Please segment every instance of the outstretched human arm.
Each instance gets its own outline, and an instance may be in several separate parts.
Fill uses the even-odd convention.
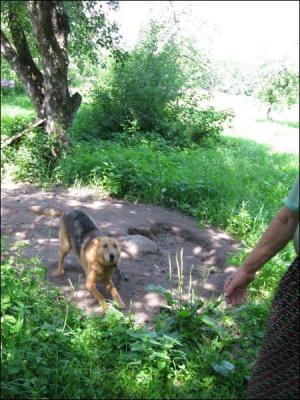
[[[286,206],[283,206],[270,224],[253,250],[248,256],[243,265],[227,278],[224,288],[226,303],[235,306],[242,304],[246,299],[248,285],[254,280],[256,272],[275,255],[286,246],[288,242],[292,239],[299,221],[299,213],[290,209]]]

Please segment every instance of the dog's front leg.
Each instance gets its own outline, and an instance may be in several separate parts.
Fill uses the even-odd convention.
[[[86,287],[88,290],[99,303],[101,307],[101,313],[104,315],[108,307],[106,301],[104,297],[98,290],[96,287],[96,282],[97,282],[94,275],[93,274],[89,274],[91,275],[87,276],[86,283]]]
[[[114,300],[116,300],[119,304],[121,308],[125,309],[126,307],[114,285],[111,279],[109,281],[104,283],[106,287],[110,292]]]

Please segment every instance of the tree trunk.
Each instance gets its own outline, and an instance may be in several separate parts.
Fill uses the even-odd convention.
[[[267,111],[267,120],[271,121],[273,120],[272,116],[273,104],[270,104]]]
[[[37,48],[41,58],[42,73],[37,67],[31,55],[21,21],[14,8],[10,7],[9,16],[9,26],[15,50],[10,44],[5,34],[1,31],[1,52],[23,82],[39,119],[45,119],[44,128],[49,135],[55,135],[57,140],[52,152],[53,158],[59,158],[61,151],[71,145],[70,129],[81,102],[81,95],[77,93],[70,97],[67,74],[68,69],[67,40],[69,32],[68,14],[58,12],[55,1],[27,1],[27,9],[29,14],[33,35],[36,41]]]

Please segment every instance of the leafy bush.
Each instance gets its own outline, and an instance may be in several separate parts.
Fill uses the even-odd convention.
[[[217,110],[211,106],[205,109],[198,108],[204,96],[197,96],[194,92],[189,95],[185,95],[181,105],[174,105],[170,107],[170,115],[168,124],[169,129],[167,137],[173,141],[178,143],[181,139],[182,144],[187,141],[189,143],[195,143],[201,145],[205,142],[205,139],[217,139],[224,130],[225,123],[230,123],[235,115],[233,109],[221,110]]]
[[[108,133],[122,131],[133,126],[138,130],[145,132],[159,129],[160,121],[166,117],[166,106],[180,96],[185,79],[180,63],[180,54],[178,46],[171,39],[160,50],[157,37],[160,27],[154,24],[145,41],[139,44],[132,52],[126,62],[124,67],[118,64],[113,66],[105,84],[101,83],[94,93],[94,106],[95,120],[99,128],[99,134],[102,136]]]
[[[217,111],[211,106],[206,110],[200,110],[201,100],[209,98],[208,94],[200,94],[191,87],[196,84],[191,78],[188,68],[183,63],[180,46],[172,37],[161,47],[159,37],[161,27],[153,24],[145,39],[139,43],[130,55],[124,66],[114,65],[106,77],[95,89],[93,95],[93,109],[91,113],[93,121],[93,127],[97,127],[96,136],[92,127],[93,136],[104,138],[109,138],[113,132],[155,132],[167,139],[180,145],[194,142],[200,143],[203,137],[219,135],[222,131],[224,122],[233,117],[233,110]]]

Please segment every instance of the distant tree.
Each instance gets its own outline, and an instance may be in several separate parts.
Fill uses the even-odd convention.
[[[68,78],[68,53],[80,64],[85,57],[96,58],[99,47],[111,50],[118,60],[122,60],[122,54],[116,47],[119,39],[117,25],[108,23],[103,7],[103,3],[107,4],[109,8],[118,9],[118,1],[101,2],[97,1],[1,1],[1,53],[15,72],[23,84],[37,114],[38,118],[45,119],[44,128],[47,135],[57,135],[57,147],[52,149],[52,158],[59,158],[62,150],[71,144],[70,128],[83,98],[78,92],[71,96]]]
[[[234,95],[242,95],[251,96],[253,93],[257,84],[258,79],[256,66],[249,63],[237,61],[229,60],[219,60],[216,64],[215,68],[217,71],[215,80],[216,82],[216,89],[223,93]]]
[[[284,105],[288,107],[298,102],[299,88],[299,71],[296,72],[294,67],[284,62],[278,62],[278,63],[269,61],[262,66],[260,88],[258,94],[258,98],[268,106],[267,113],[267,119],[272,120],[272,113],[274,106],[280,105]]]

